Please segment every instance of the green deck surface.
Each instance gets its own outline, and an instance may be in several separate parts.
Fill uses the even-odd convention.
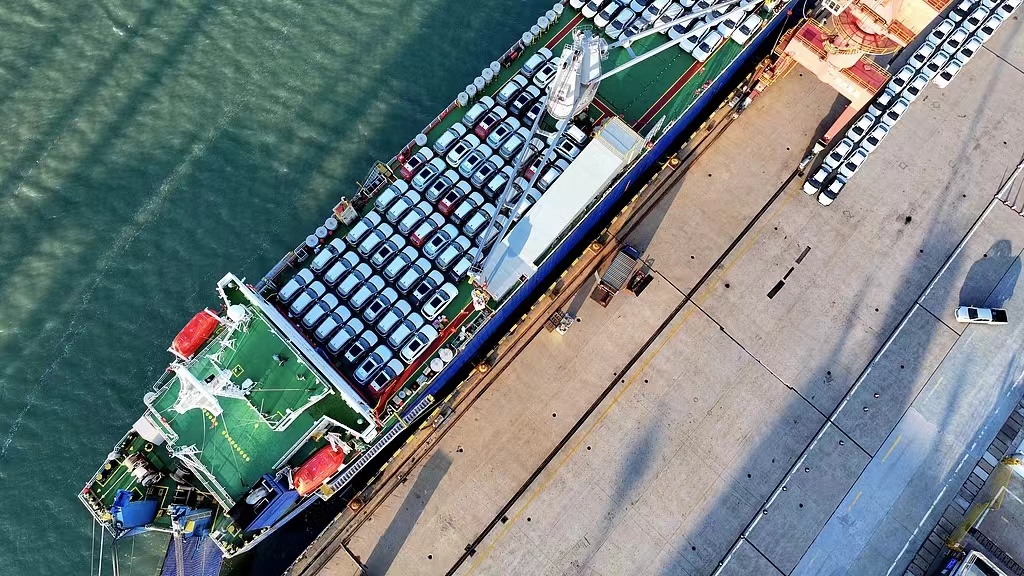
[[[231,371],[231,381],[238,385],[249,379],[257,383],[246,399],[217,397],[223,412],[219,415],[195,408],[179,414],[172,408],[178,397],[180,382],[176,376],[158,395],[152,405],[179,439],[174,442],[177,448],[193,445],[200,450],[198,459],[224,489],[230,499],[237,500],[262,474],[273,471],[275,465],[293,446],[307,435],[320,415],[326,415],[354,429],[360,428],[360,416],[335,394],[325,397],[282,430],[274,430],[290,412],[299,410],[314,397],[330,389],[328,384],[320,381],[305,364],[298,361],[291,349],[260,314],[252,314],[247,327],[230,335],[224,348],[214,340],[191,365],[190,372],[200,381],[224,368]],[[281,366],[275,356],[286,359]]]

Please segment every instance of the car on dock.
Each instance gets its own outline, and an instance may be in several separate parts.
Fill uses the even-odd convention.
[[[844,159],[854,147],[854,141],[848,137],[841,140],[828,154],[822,164],[832,170],[837,170]]]
[[[949,61],[943,69],[933,80],[934,84],[940,88],[945,88],[962,68],[964,64],[959,54]]]
[[[1008,321],[1006,310],[997,308],[987,308],[968,306],[961,306],[956,309],[954,314],[957,322],[962,323],[993,324],[1006,324]]]
[[[819,192],[824,181],[831,172],[828,167],[822,166],[811,176],[805,181],[802,187],[803,191],[810,196]]]

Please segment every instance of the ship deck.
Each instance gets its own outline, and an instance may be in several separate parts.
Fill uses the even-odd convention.
[[[901,574],[1020,396],[1019,326],[992,327],[956,325],[951,312],[958,303],[985,301],[1024,311],[1018,280],[1024,227],[1018,211],[997,203],[971,234],[1005,175],[1020,161],[1021,124],[1015,121],[1023,81],[1024,33],[1016,20],[1005,25],[945,90],[930,85],[828,210],[800,191],[800,178],[791,178],[808,144],[829,126],[837,95],[808,74],[791,74],[763,94],[672,187],[660,205],[625,239],[652,258],[656,280],[639,296],[621,292],[606,309],[584,299],[569,334],[541,333],[449,429],[420,464],[345,544],[372,574],[442,574],[464,558],[456,574],[711,574],[727,559],[719,574]],[[318,574],[339,574],[329,562]]]
[[[718,76],[730,66],[744,47],[731,39],[722,43],[704,63],[697,62],[690,54],[677,47],[669,49],[619,74],[603,80],[588,116],[594,122],[611,115],[619,116],[643,135],[663,117],[673,121],[689,108]],[[580,25],[594,25],[566,3],[563,14],[555,24],[538,36],[534,43],[524,48],[516,63],[521,64],[544,46],[558,56],[565,45],[572,42],[571,32]],[[399,408],[412,397],[425,379],[423,375],[442,347],[459,349],[445,338],[460,337],[459,326],[442,325],[442,335],[429,352],[423,355],[414,369],[407,369],[399,379],[409,385],[405,398],[385,395],[384,402],[390,400],[392,409]],[[467,278],[457,283],[458,295],[441,314],[450,321],[458,320],[464,325],[470,325],[479,313],[470,312],[473,288]],[[467,109],[456,107],[426,130],[429,147],[448,128],[460,121]],[[519,73],[519,65],[503,68],[482,93],[493,96],[514,76]],[[632,44],[633,51],[639,55],[672,41],[664,34],[655,34]],[[354,383],[351,373],[352,367],[337,360],[334,365],[340,375],[346,380],[372,404],[377,400]],[[629,60],[629,54],[623,47],[612,49],[602,68],[608,70]],[[297,269],[291,270],[275,282],[281,287]],[[360,217],[373,209],[371,203],[361,208]],[[335,234],[342,237],[349,229],[342,225]],[[493,310],[502,305],[502,301],[492,301],[488,304]],[[313,338],[307,338],[313,347],[324,350]]]
[[[237,385],[251,379],[256,384],[246,398],[217,397],[223,413],[215,415],[205,410],[190,409],[180,414],[173,408],[179,397],[180,381],[176,376],[154,398],[152,406],[161,419],[160,423],[177,436],[175,447],[196,446],[199,451],[198,459],[223,488],[221,496],[235,501],[264,474],[272,471],[280,459],[307,436],[321,415],[325,414],[352,429],[362,429],[360,415],[333,394],[320,400],[282,429],[277,429],[291,413],[302,410],[309,403],[330,390],[330,386],[316,377],[261,314],[252,314],[245,328],[233,332],[221,346],[215,341],[194,361],[189,371],[200,380],[223,369],[231,371],[231,380]],[[237,302],[245,301],[238,295]]]

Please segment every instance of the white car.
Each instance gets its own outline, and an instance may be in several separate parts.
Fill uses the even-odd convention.
[[[998,14],[992,14],[978,29],[974,34],[983,42],[987,41],[995,32],[995,31],[1004,19]]]
[[[1005,19],[1011,16],[1015,8],[1015,6],[1009,2],[1004,2],[997,7],[993,13],[1001,16]]]
[[[387,280],[392,281],[396,278],[409,266],[418,258],[418,253],[415,247],[408,246],[391,260],[383,270],[382,273]]]
[[[949,15],[949,19],[957,21],[962,21],[972,10],[974,4],[974,0],[960,0],[956,7],[953,8]]]
[[[384,214],[385,219],[392,223],[396,223],[404,216],[406,212],[417,204],[421,202],[422,198],[418,192],[411,190],[404,195],[400,197],[392,204],[387,209]]]
[[[977,7],[964,21],[963,26],[969,30],[974,30],[980,26],[988,16],[989,12],[983,7]]]
[[[325,285],[319,281],[314,281],[302,290],[297,298],[292,303],[288,310],[290,317],[298,317],[304,314],[313,304],[317,300],[323,296],[328,291]]]
[[[582,9],[585,4],[586,4],[586,0],[568,0],[571,7],[578,10]],[[968,0],[963,0],[966,1]]]
[[[377,295],[361,314],[368,323],[372,324],[379,320],[382,315],[385,314],[398,299],[398,294],[393,288],[387,287]]]
[[[453,168],[457,168],[460,164],[465,156],[469,154],[475,148],[480,145],[481,141],[476,135],[471,133],[467,135],[456,143],[456,145],[450,150],[446,156],[446,163]]]
[[[657,20],[654,26],[660,26],[666,24],[679,17],[685,9],[679,2],[675,2],[665,8],[665,9]],[[667,33],[667,30],[662,30],[662,33]]]
[[[344,326],[333,335],[328,343],[327,348],[330,353],[336,355],[354,340],[354,338],[364,330],[364,324],[357,318],[352,318],[346,322]]]
[[[923,72],[916,76],[908,85],[904,91],[904,97],[910,101],[913,102],[920,94],[929,81],[931,76]]]
[[[861,115],[861,116],[848,131],[847,138],[855,143],[860,141],[875,122],[876,117],[870,113],[866,113]]]
[[[923,72],[928,81],[937,74],[951,57],[950,53],[943,50],[938,51],[926,65]]]
[[[594,18],[594,22],[596,26],[603,29],[608,26],[622,8],[623,7],[614,0],[601,10]]]
[[[826,166],[821,166],[816,172],[805,181],[802,188],[805,193],[809,195],[813,195],[819,192],[823,183],[831,172]]]
[[[337,293],[344,298],[348,298],[366,279],[372,275],[373,271],[368,264],[362,263],[348,273],[337,287]]]
[[[435,260],[437,267],[443,270],[448,268],[458,257],[468,252],[471,246],[470,240],[464,236],[459,236],[440,251]]]
[[[834,202],[834,201],[839,194],[846,183],[846,180],[841,176],[837,176],[828,186],[827,188],[818,195],[817,200],[822,206],[827,206]]]
[[[839,168],[839,177],[845,178],[847,180],[852,177],[868,157],[868,152],[862,147],[856,150]]]
[[[422,310],[424,317],[428,320],[432,320],[438,316],[454,299],[458,294],[458,290],[454,284],[450,283],[444,283],[441,287],[436,290],[424,304]]]
[[[959,48],[967,39],[970,35],[969,31],[964,27],[960,27],[952,32],[942,48],[948,52],[953,52],[959,49]]]
[[[358,383],[364,384],[391,360],[394,356],[392,351],[386,346],[382,344],[377,346],[358,366],[353,372],[354,377]]]
[[[964,64],[968,61],[975,55],[982,45],[982,41],[977,36],[973,36],[961,47],[956,57]]]
[[[400,321],[388,337],[387,342],[393,349],[398,350],[412,334],[416,333],[426,322],[418,312],[412,312]]]
[[[889,85],[894,91],[899,92],[908,84],[917,73],[917,69],[913,65],[909,64],[902,67],[889,81]]]
[[[411,363],[429,347],[429,346],[439,335],[438,331],[430,324],[426,324],[419,329],[416,334],[409,338],[407,342],[400,352],[400,357],[407,363]]]
[[[875,149],[889,132],[889,127],[880,123],[867,135],[862,144],[862,148],[869,153]]]
[[[966,306],[960,306],[955,311],[955,318],[957,322],[964,323],[997,324],[1006,324],[1008,320],[1005,309],[991,308],[985,308]]]
[[[944,68],[933,80],[934,84],[940,88],[946,88],[948,85],[964,65],[964,63],[960,61],[960,56],[958,55],[948,62]]]
[[[681,49],[686,52],[691,53],[695,50],[697,45],[701,40],[703,33],[699,32],[698,33],[690,34],[679,40],[678,44]]]
[[[732,40],[740,44],[746,44],[753,35],[760,29],[763,19],[759,14],[752,14],[745,19],[736,29],[731,36]]]
[[[927,40],[921,44],[911,57],[908,64],[914,66],[917,70],[924,66],[937,47],[936,43],[930,40]]]
[[[693,51],[692,54],[695,59],[700,62],[705,62],[710,56],[724,37],[716,30],[711,30],[701,41]]]
[[[877,118],[881,117],[892,103],[896,97],[896,91],[889,87],[886,87],[882,93],[869,105],[868,113]]]
[[[379,293],[385,288],[385,281],[379,276],[374,275],[365,281],[352,295],[349,301],[351,308],[355,311],[359,311],[364,307]]]
[[[823,163],[823,165],[827,167],[832,171],[836,170],[848,153],[853,149],[854,141],[847,137],[840,141],[826,157]]]
[[[374,328],[381,336],[385,336],[391,332],[397,325],[403,321],[406,316],[410,314],[411,310],[411,306],[405,300],[398,300],[384,315]]]
[[[322,280],[330,286],[334,286],[351,270],[355,268],[360,262],[359,256],[354,252],[347,252],[339,261],[332,265],[324,275]]]
[[[334,294],[328,293],[319,300],[306,312],[301,321],[302,326],[308,330],[312,329],[316,326],[332,311],[339,305],[339,300]]]
[[[909,107],[910,103],[906,98],[900,98],[885,114],[881,119],[880,122],[890,128],[899,120]]]
[[[401,360],[394,358],[383,367],[377,373],[367,385],[374,395],[378,395],[399,375],[404,371],[405,367]]]
[[[636,17],[636,13],[631,8],[623,8],[607,27],[606,32],[610,39],[617,40],[630,22]]]
[[[411,187],[420,193],[439,176],[443,173],[446,168],[445,162],[440,158],[433,158],[426,166],[419,170],[411,180]]]
[[[344,304],[339,304],[315,330],[314,336],[318,341],[323,342],[332,336],[334,332],[346,323],[352,318],[352,313]]]
[[[350,344],[344,355],[344,359],[348,362],[353,364],[357,362],[380,342],[378,336],[370,330],[365,330],[354,343]]]
[[[953,30],[956,24],[956,23],[948,19],[944,19],[930,32],[927,38],[937,45],[941,44],[945,39]],[[978,10],[983,10],[985,9],[979,8]]]
[[[593,19],[610,0],[592,0],[584,6],[581,11],[582,15],[586,18]]]

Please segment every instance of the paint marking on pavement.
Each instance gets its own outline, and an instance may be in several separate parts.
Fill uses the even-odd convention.
[[[861,496],[862,495],[862,491],[858,491],[848,508],[848,512],[850,512]]]
[[[883,464],[889,456],[900,442],[902,439],[902,435],[899,435],[890,447],[886,453],[881,460]]]

